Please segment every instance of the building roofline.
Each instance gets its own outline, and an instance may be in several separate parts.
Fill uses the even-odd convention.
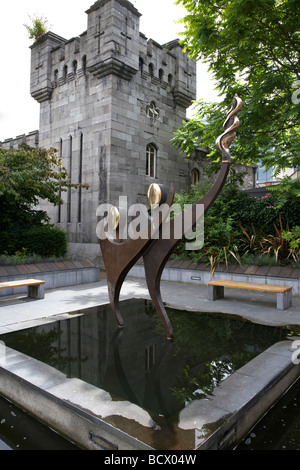
[[[114,0],[117,2],[121,5],[125,7],[133,13],[137,15],[138,16],[142,16],[132,3],[127,0]],[[87,14],[98,9],[99,7],[103,6],[107,3],[113,1],[111,0],[97,0],[86,12]]]
[[[66,39],[50,31],[49,31],[43,35],[40,39],[33,43],[30,47],[31,49],[35,47],[38,44],[40,44],[44,42],[48,39],[54,40],[59,43],[66,43],[67,41]]]

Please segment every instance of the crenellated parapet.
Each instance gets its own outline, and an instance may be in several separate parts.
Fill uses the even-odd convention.
[[[138,54],[139,32],[139,19],[141,15],[135,7],[129,2],[125,0],[99,0],[87,10],[88,19],[87,40],[87,51],[88,71],[98,78],[111,74],[117,75],[126,80],[130,80],[131,77],[137,73],[139,66]]]
[[[25,143],[31,147],[38,148],[39,144],[39,132],[40,131],[36,130],[26,134],[19,135],[13,138],[9,138],[4,140],[5,141],[0,141],[0,147],[4,148],[5,150],[16,149],[17,149],[19,145]]]
[[[65,39],[51,32],[48,32],[38,41],[31,46],[32,53],[31,56],[31,75],[30,86],[31,96],[40,103],[44,102],[51,98],[52,92],[52,51],[59,46],[63,45],[66,41]]]
[[[87,30],[77,37],[67,40],[51,32],[44,35],[42,39],[31,46],[32,53],[31,62],[31,94],[40,104],[52,98],[53,89],[79,78],[91,76],[98,80],[110,75],[114,75],[128,82],[140,72],[143,78],[152,83],[170,91],[177,105],[187,108],[196,97],[196,66],[195,61],[191,61],[178,40],[162,45],[142,34],[139,29],[140,13],[128,0],[98,0],[86,11],[87,17]]]

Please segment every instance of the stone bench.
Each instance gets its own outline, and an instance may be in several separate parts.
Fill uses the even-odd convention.
[[[0,289],[16,288],[17,287],[24,286],[28,286],[28,297],[39,299],[40,299],[44,298],[44,294],[45,290],[44,287],[45,281],[34,279],[26,279],[22,280],[18,280],[5,282],[0,283]]]
[[[242,282],[236,281],[225,280],[219,279],[221,280],[212,281],[208,283],[208,299],[212,301],[224,297],[224,287],[244,289],[263,291],[268,292],[272,292],[277,294],[277,309],[284,310],[290,307],[292,303],[292,287],[286,286],[275,285],[267,284],[253,283],[241,281]]]

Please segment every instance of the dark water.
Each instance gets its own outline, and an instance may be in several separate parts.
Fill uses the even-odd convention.
[[[207,397],[220,382],[277,341],[284,340],[289,332],[289,328],[264,326],[245,321],[241,318],[212,314],[196,313],[167,309],[174,331],[174,341],[167,341],[160,322],[150,303],[146,301],[122,303],[122,314],[126,328],[118,329],[110,308],[93,308],[80,310],[80,316],[0,336],[0,340],[10,347],[50,365],[63,372],[69,377],[76,377],[109,392],[115,400],[128,400],[148,410],[153,417],[162,416],[176,421],[179,411],[190,401]]]
[[[13,404],[0,396],[0,450],[80,450],[75,445],[62,437],[55,432],[33,418],[25,412],[17,407]]]
[[[236,450],[300,450],[300,378],[275,405],[256,425],[236,448]]]

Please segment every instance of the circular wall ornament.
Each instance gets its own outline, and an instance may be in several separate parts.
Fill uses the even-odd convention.
[[[151,103],[147,105],[146,109],[146,113],[148,117],[152,122],[153,123],[158,119],[159,115],[159,109],[154,101],[151,102]]]

